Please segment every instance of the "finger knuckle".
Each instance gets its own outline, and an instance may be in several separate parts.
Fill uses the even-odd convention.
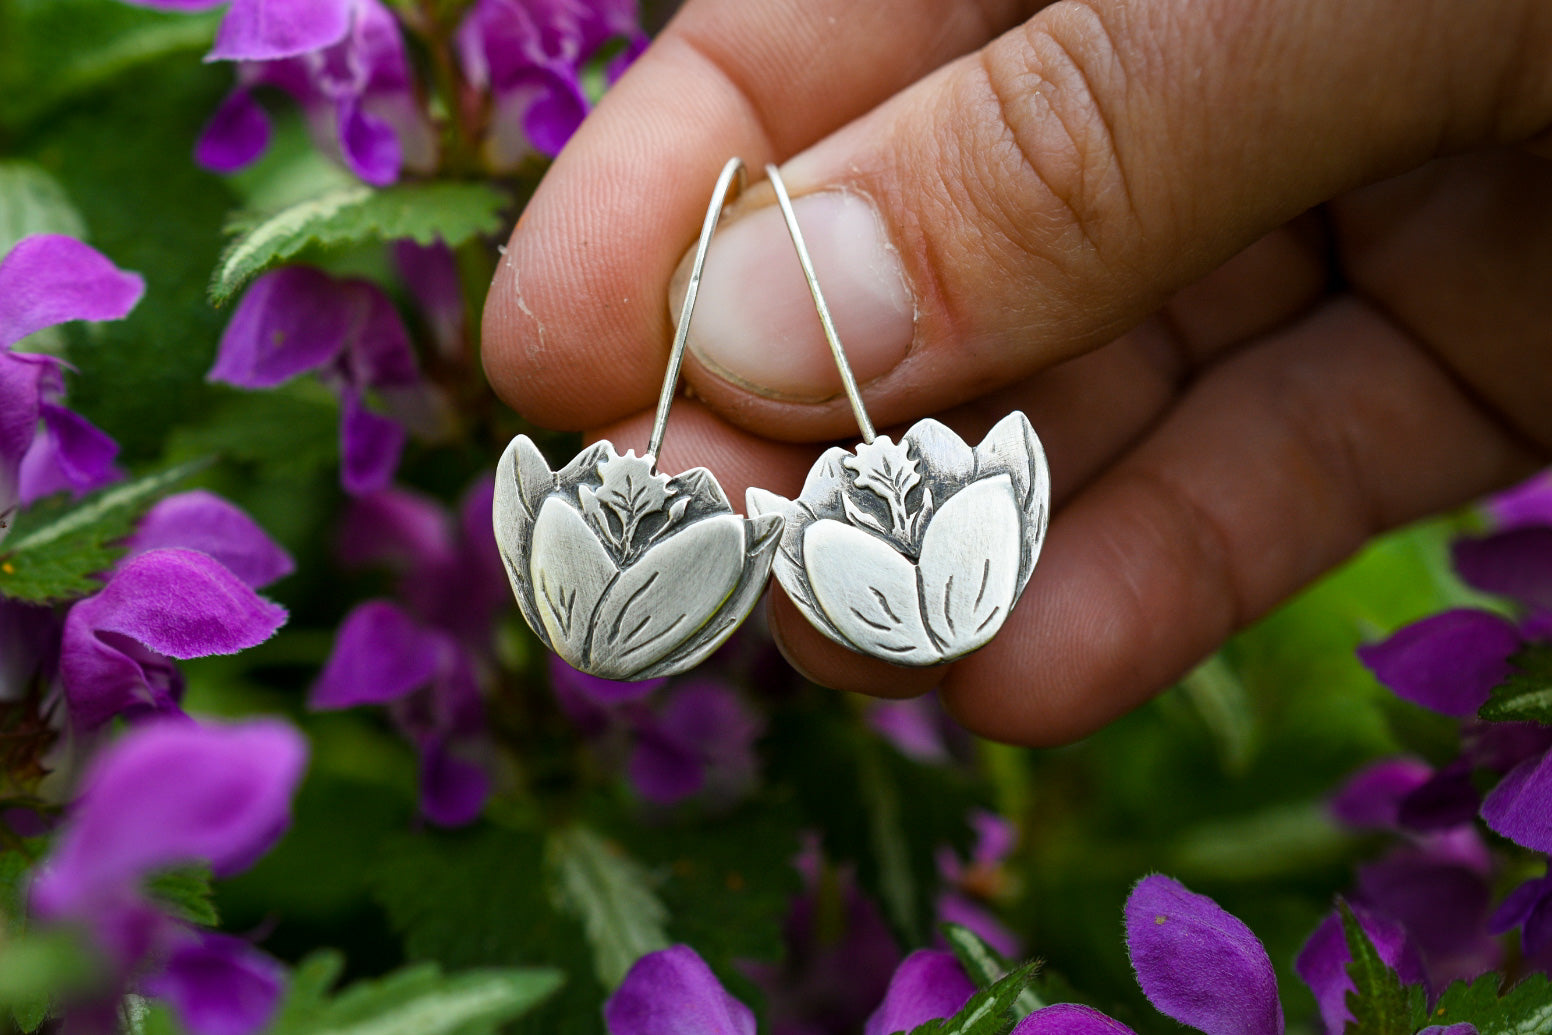
[[[974,156],[984,188],[977,195],[990,201],[993,212],[982,214],[1001,221],[1003,232],[1029,250],[1056,255],[1062,262],[1116,260],[1138,228],[1138,218],[1120,148],[1117,123],[1126,88],[1126,68],[1099,8],[1081,0],[1062,0],[981,51],[980,66],[993,139]]]

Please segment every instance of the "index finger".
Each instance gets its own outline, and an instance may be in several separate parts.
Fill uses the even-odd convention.
[[[930,71],[1016,25],[1040,3],[903,0],[889,4],[858,4],[851,0],[690,0],[569,142],[525,210],[493,282],[484,317],[484,361],[492,386],[511,405],[537,424],[566,429],[596,427],[650,406],[661,382],[671,327],[663,292],[684,249],[692,242],[718,169],[733,154],[754,166],[790,155],[870,109]]]

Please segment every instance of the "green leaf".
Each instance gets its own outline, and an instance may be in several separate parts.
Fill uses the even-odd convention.
[[[953,923],[943,923],[940,928],[952,951],[978,989],[990,988],[1008,975],[1013,968],[1004,957],[969,928]],[[1032,972],[1030,981],[1019,992],[1011,1008],[1015,1022],[1047,1005],[1034,986]]]
[[[1253,707],[1246,688],[1221,652],[1209,658],[1181,680],[1180,691],[1194,708],[1213,737],[1223,769],[1230,776],[1242,776],[1248,769],[1254,754],[1256,731]]]
[[[61,185],[41,167],[31,161],[0,161],[0,257],[10,251],[22,238],[35,234],[52,233],[84,238],[86,230],[84,222]]]
[[[60,994],[88,986],[96,974],[94,961],[81,941],[72,932],[51,931],[8,938],[0,943],[0,1007],[28,1011]]]
[[[911,1030],[910,1035],[1005,1035],[1015,1022],[1013,1006],[1034,975],[1037,965],[1030,962],[1018,968],[988,987],[980,989],[954,1017],[928,1021]]]
[[[150,897],[174,915],[190,923],[207,927],[216,927],[221,922],[213,901],[212,872],[207,864],[198,864],[164,871],[150,878],[146,889]]]
[[[671,943],[665,929],[667,910],[653,889],[650,876],[636,860],[589,828],[577,824],[552,834],[547,854],[554,874],[556,905],[580,919],[593,950],[595,971],[606,989],[616,988],[635,961],[647,953],[668,947]]]
[[[240,234],[226,250],[215,272],[208,292],[217,305],[227,303],[249,279],[311,247],[334,248],[371,241],[388,241],[409,238],[428,245],[439,238],[454,247],[474,237],[499,231],[502,211],[511,201],[507,194],[486,183],[438,181],[403,184],[378,190],[359,184],[338,188],[265,216],[240,215],[230,228]]]
[[[108,569],[123,551],[117,543],[132,530],[135,519],[165,490],[208,464],[201,458],[122,485],[110,487],[42,527],[6,542],[0,557],[0,596],[38,603],[73,599],[91,594],[101,587],[94,576]]]
[[[535,1008],[562,986],[562,974],[552,969],[491,968],[444,975],[438,965],[431,963],[411,965],[382,978],[358,982],[329,999],[319,996],[319,983],[333,978],[339,971],[338,955],[313,956],[303,963],[299,976],[305,979],[299,993],[293,991],[270,1033],[274,1035],[484,1035]]]
[[[1552,725],[1552,643],[1535,643],[1523,649],[1511,657],[1510,661],[1517,671],[1505,682],[1492,690],[1490,698],[1478,712],[1480,718],[1495,721],[1531,721]]]
[[[1347,993],[1347,1006],[1353,1018],[1344,1035],[1411,1035],[1427,1021],[1426,990],[1420,985],[1403,985],[1397,973],[1381,959],[1376,948],[1346,902],[1339,900],[1338,904],[1350,957],[1347,972],[1355,988]]]
[[[1495,972],[1480,976],[1470,984],[1458,981],[1448,986],[1427,1018],[1426,1024],[1446,1026],[1466,1022],[1473,1024],[1480,1035],[1540,1035],[1552,1029],[1552,984],[1544,974],[1537,973],[1527,976],[1501,997],[1498,992],[1503,978]]]
[[[595,1035],[598,1029],[598,1007],[606,992],[593,976],[592,952],[576,919],[555,910],[546,889],[543,839],[535,832],[484,825],[460,831],[405,835],[383,844],[379,864],[368,876],[374,895],[386,910],[391,926],[402,935],[406,955],[415,960],[435,960],[448,967],[542,963],[561,967],[571,976],[562,992],[517,1025],[518,1030],[545,1035]]]

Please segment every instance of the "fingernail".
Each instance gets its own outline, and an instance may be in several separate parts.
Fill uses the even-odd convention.
[[[841,393],[841,382],[781,212],[773,203],[721,227],[709,252],[688,337],[688,347],[707,368],[759,395],[814,403]],[[914,330],[914,306],[898,255],[886,238],[881,220],[868,199],[854,193],[825,191],[799,197],[792,203],[822,290],[853,372],[860,383],[881,376],[899,363],[910,346]],[[670,292],[675,320],[687,271],[688,255]]]

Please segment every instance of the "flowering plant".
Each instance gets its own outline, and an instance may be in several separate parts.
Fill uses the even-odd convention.
[[[845,700],[788,668],[762,622],[751,552],[807,573],[832,638],[881,638],[933,662],[989,637],[1029,576],[1044,530],[1047,473],[1027,421],[1011,417],[973,448],[933,421],[826,460],[799,502],[755,494],[756,511],[824,504],[814,537],[706,492],[700,473],[656,470],[604,444],[557,472],[577,441],[530,425],[495,402],[479,371],[479,310],[504,228],[599,97],[645,48],[667,5],[621,0],[21,0],[0,5],[0,648],[0,1029],[164,1035],[535,1032],[628,1035],[1125,1035],[1193,1029],[1213,1035],[1488,1033],[1547,1031],[1552,998],[1552,483],[1543,475],[1478,512],[1396,534],[1237,638],[1161,698],[1078,746],[1033,752],[976,741],[931,696],[907,701]],[[814,555],[881,550],[895,576],[846,616]],[[491,510],[506,508],[509,525],[561,523],[577,557],[530,556],[492,533]],[[691,579],[684,628],[667,631],[635,589],[665,575]],[[601,646],[650,654],[649,679],[623,682],[581,672]],[[981,584],[936,583],[942,551],[974,549]],[[513,597],[509,568],[526,568],[536,595]],[[606,616],[602,638],[577,633],[581,612]],[[970,534],[986,514],[1002,516],[998,537]]]

